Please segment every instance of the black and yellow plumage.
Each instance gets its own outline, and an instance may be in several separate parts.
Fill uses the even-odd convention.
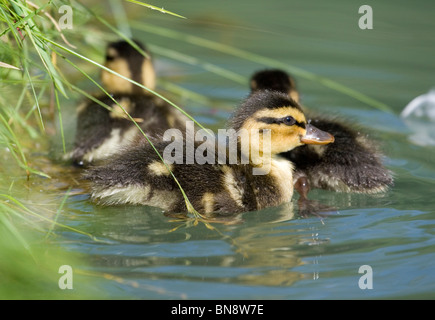
[[[116,153],[124,146],[133,145],[141,133],[124,111],[128,112],[146,134],[152,136],[160,136],[167,128],[175,128],[184,129],[186,117],[180,112],[163,100],[144,89],[106,70],[102,70],[101,79],[103,88],[112,96],[102,95],[96,98],[110,108],[105,108],[96,102],[89,100],[78,108],[78,112],[75,141],[73,150],[67,155],[76,165],[85,165],[102,160]],[[134,41],[146,54],[145,56],[134,48],[126,41],[119,41],[109,44],[106,51],[105,66],[125,77],[133,80],[152,90],[155,88],[155,73],[150,54],[140,42]],[[116,100],[122,108],[115,103],[112,99]]]
[[[230,159],[230,151],[226,152],[225,159],[219,158],[217,148],[213,154],[211,163],[201,164],[190,158],[192,154],[183,151],[181,163],[173,163],[168,166],[184,190],[190,202],[197,211],[203,213],[234,213],[260,209],[291,201],[293,190],[293,163],[277,155],[305,143],[323,144],[333,142],[333,136],[321,131],[306,123],[305,116],[297,103],[286,95],[278,92],[262,91],[252,95],[240,105],[229,122],[229,129],[236,133],[248,131],[249,149],[242,149],[243,139],[237,137],[236,160],[233,164]],[[98,203],[107,205],[120,204],[135,204],[157,206],[169,212],[184,212],[188,209],[181,192],[167,168],[148,144],[144,144],[127,150],[120,155],[113,157],[103,165],[90,168],[85,175],[91,184],[92,199]],[[264,138],[265,131],[270,132],[271,157],[260,157],[261,152],[259,148],[267,142]],[[154,145],[163,156],[172,141],[162,141]],[[196,153],[203,144],[197,142],[193,147]],[[184,139],[182,143],[184,151],[189,142]],[[243,155],[248,162],[242,162]]]
[[[316,188],[332,190],[342,192],[369,193],[367,194],[385,192],[393,183],[392,172],[385,168],[382,162],[384,157],[376,143],[360,130],[356,129],[356,125],[347,121],[325,116],[325,114],[319,115],[304,109],[308,120],[317,127],[334,135],[336,142],[326,145],[307,145],[296,148],[281,155],[294,163],[295,167],[294,180],[296,187],[304,199],[311,188]],[[263,90],[274,90],[285,93],[298,99],[299,95],[295,85],[295,80],[288,74],[281,70],[264,70],[254,74],[251,79],[251,92],[254,93]]]

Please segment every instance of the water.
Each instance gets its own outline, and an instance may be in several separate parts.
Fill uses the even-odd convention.
[[[395,173],[395,185],[387,194],[374,196],[336,193],[317,190],[309,194],[312,199],[336,209],[326,216],[299,217],[296,204],[241,214],[222,223],[211,224],[215,229],[211,230],[202,224],[186,226],[156,208],[130,206],[102,208],[91,203],[87,194],[73,195],[68,198],[58,219],[62,223],[92,234],[99,242],[85,235],[59,228],[53,241],[67,252],[81,254],[83,263],[72,267],[107,275],[96,280],[95,286],[103,291],[108,298],[173,299],[354,299],[435,298],[435,150],[433,146],[416,144],[411,141],[412,131],[400,117],[400,112],[413,98],[428,91],[435,85],[435,23],[432,16],[435,8],[433,1],[384,1],[373,4],[374,30],[359,30],[358,25],[360,2],[335,0],[325,3],[319,0],[301,1],[221,1],[214,3],[185,0],[181,2],[165,1],[158,5],[188,17],[186,21],[146,10],[145,22],[218,42],[309,71],[348,86],[384,103],[391,108],[391,112],[385,112],[303,77],[297,77],[303,103],[314,110],[337,115],[357,122],[382,143],[386,166]],[[238,83],[200,68],[156,55],[158,75],[164,80],[210,98],[208,104],[179,97],[177,101],[207,126],[217,128],[223,125],[231,110],[248,92],[248,79],[252,72],[268,67],[259,63],[143,31],[134,31],[135,37],[154,45],[178,50],[182,53],[235,72],[246,79],[246,84]],[[360,290],[358,283],[363,273],[358,272],[362,265],[371,266],[373,273],[373,289]],[[74,123],[72,115],[65,123],[69,137],[74,135]],[[84,283],[87,277],[78,275],[76,287]],[[31,190],[44,188],[44,180]],[[71,116],[75,107],[70,105]]]

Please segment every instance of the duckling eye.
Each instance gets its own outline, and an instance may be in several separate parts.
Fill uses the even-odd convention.
[[[296,121],[292,116],[288,116],[283,119],[284,124],[288,125],[291,126],[289,125],[293,125],[297,122]]]
[[[115,57],[110,55],[106,55],[105,59],[107,60],[105,61],[112,61],[116,58]]]

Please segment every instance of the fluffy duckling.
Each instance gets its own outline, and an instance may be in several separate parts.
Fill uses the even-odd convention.
[[[307,118],[311,118],[311,123],[320,129],[331,133],[335,138],[335,143],[326,145],[307,145],[296,148],[281,155],[294,163],[295,169],[294,177],[295,187],[300,194],[302,199],[306,199],[310,188],[316,188],[332,190],[342,192],[369,193],[368,194],[384,192],[393,184],[392,173],[383,166],[382,161],[383,156],[373,141],[359,131],[353,125],[313,114],[306,112]],[[288,74],[281,70],[268,70],[255,73],[251,79],[251,91],[253,95],[260,90],[274,90],[285,93],[293,97],[299,102],[299,95],[296,88],[294,79]]]
[[[78,115],[75,142],[73,150],[67,157],[77,165],[81,166],[104,159],[118,152],[122,146],[130,145],[135,142],[140,132],[134,123],[127,116],[121,108],[107,95],[103,95],[96,98],[110,108],[105,108],[98,103],[90,100],[78,108]],[[103,69],[101,75],[102,85],[111,95],[131,116],[148,136],[159,136],[167,129],[172,127],[184,129],[186,117],[180,112],[166,102],[145,90]],[[147,87],[152,90],[155,88],[155,73],[150,54],[139,41],[134,42],[146,53],[146,57],[140,53],[126,41],[119,41],[109,44],[106,51],[105,66],[110,69]]]
[[[191,204],[199,213],[234,213],[257,210],[291,201],[293,190],[292,176],[293,170],[293,163],[277,155],[304,144],[323,144],[332,142],[334,138],[328,133],[319,130],[307,123],[304,115],[299,105],[285,94],[269,91],[262,91],[252,95],[241,104],[230,119],[228,132],[232,132],[236,147],[231,149],[228,145],[224,156],[213,142],[213,148],[204,150],[204,143],[196,142],[189,153],[188,149],[189,141],[185,138],[181,138],[180,159],[168,166],[184,190]],[[109,160],[103,165],[90,168],[85,176],[91,183],[91,196],[94,201],[104,205],[125,204],[147,205],[159,207],[168,212],[185,212],[187,208],[185,201],[176,183],[167,168],[148,144],[143,144]],[[160,154],[173,156],[177,149],[171,149],[174,141],[160,141],[155,146]],[[196,158],[198,154],[207,153],[207,162],[201,164]],[[267,157],[265,150],[269,150]]]

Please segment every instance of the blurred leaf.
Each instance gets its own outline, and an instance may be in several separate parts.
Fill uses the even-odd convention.
[[[2,62],[0,62],[0,67],[13,69],[18,70],[22,70],[19,68],[6,63]]]

